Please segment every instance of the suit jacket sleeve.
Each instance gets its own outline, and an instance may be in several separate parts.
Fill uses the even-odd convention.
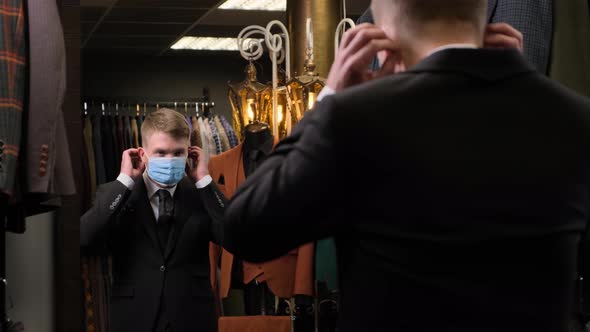
[[[211,220],[211,241],[217,244],[221,244],[223,240],[223,217],[225,209],[228,204],[228,201],[224,194],[218,188],[213,180],[209,185],[204,188],[198,189],[198,191]]]
[[[335,103],[333,97],[328,97],[318,104],[316,110],[310,111],[293,131],[292,135],[283,140],[266,160],[238,189],[234,195],[225,215],[224,248],[245,260],[255,262],[267,261],[281,256],[301,245],[330,235],[334,228],[329,224],[333,217],[335,202],[333,191],[337,190],[336,159],[334,128]]]
[[[103,185],[97,189],[95,201],[93,207],[89,210],[81,217],[80,234],[80,244],[83,246],[95,246],[107,243],[109,236],[118,225],[119,221],[117,217],[129,196],[131,192],[125,185],[118,181],[114,181]]]

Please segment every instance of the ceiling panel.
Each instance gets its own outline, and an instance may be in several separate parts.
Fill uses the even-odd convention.
[[[170,52],[163,52],[183,35],[210,37],[236,37],[243,28],[250,25],[259,25],[264,26],[272,20],[279,20],[286,24],[286,12],[221,10],[215,8],[225,1],[219,0],[80,0],[81,8],[81,27],[82,41],[88,41],[83,46],[84,54],[123,53],[127,52],[131,55],[147,55],[170,54]],[[370,0],[347,0],[347,8],[349,16],[354,18],[359,16],[370,6]],[[193,54],[203,51],[187,51]]]
[[[243,28],[242,26],[217,25],[216,25],[198,25],[186,34],[188,36],[216,37],[237,37],[240,32]]]
[[[87,7],[89,6],[94,7],[92,6],[99,7],[108,7],[113,1],[117,1],[115,0],[80,0],[80,5],[83,7]]]
[[[167,46],[170,42],[170,38],[166,37],[148,36],[144,37],[130,36],[106,36],[106,37],[95,35],[86,46],[88,48],[140,48],[161,49]]]
[[[94,26],[95,24],[92,22],[82,22],[81,25],[81,32],[82,36],[86,36],[91,30]],[[84,39],[83,37],[82,39]]]
[[[103,14],[105,12],[106,8],[100,7],[82,7],[81,10],[81,21],[84,22],[96,22]]]
[[[286,12],[266,11],[251,11],[229,10],[218,10],[213,11],[199,23],[203,25],[217,25],[238,26],[245,27],[251,25],[259,25],[266,26],[271,20],[279,20],[286,24]]]
[[[208,9],[216,6],[220,1],[218,0],[118,0],[116,5],[119,7],[148,7],[163,8],[168,7],[191,8],[195,8]]]
[[[162,23],[185,24],[189,25],[207,12],[207,10],[199,9],[181,9],[159,8],[116,8],[118,7],[112,9],[108,16],[107,16],[104,23],[117,22],[139,22],[143,23],[147,22]]]
[[[108,35],[115,36],[119,35],[132,36],[171,36],[173,40],[182,33],[187,28],[187,24],[172,24],[142,23],[127,23],[105,22],[96,30],[95,35],[100,36]],[[83,25],[83,32],[86,28]]]

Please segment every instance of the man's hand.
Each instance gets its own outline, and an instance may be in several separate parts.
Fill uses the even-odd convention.
[[[139,149],[129,149],[124,151],[122,157],[121,169],[121,173],[126,175],[135,180],[140,177],[143,173],[146,167],[144,163],[139,155]]]
[[[189,148],[188,158],[192,159],[193,163],[193,168],[187,171],[187,173],[189,176],[195,183],[202,179],[209,174],[208,165],[209,161],[207,157],[201,148],[194,146]]]
[[[329,87],[337,91],[375,79],[395,72],[400,67],[399,58],[394,55],[399,51],[395,42],[388,38],[383,30],[374,25],[365,23],[357,26],[347,31],[344,35],[339,51],[328,76],[326,84]],[[377,54],[382,51],[392,52],[379,71],[375,72],[368,70],[369,65]]]
[[[484,40],[484,47],[489,48],[515,48],[522,52],[523,52],[523,34],[519,31],[510,25],[506,23],[494,23],[487,25]]]

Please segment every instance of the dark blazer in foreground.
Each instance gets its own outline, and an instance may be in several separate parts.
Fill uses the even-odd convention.
[[[221,243],[222,229],[220,221],[226,201],[214,183],[203,189],[198,189],[186,178],[179,183],[174,195],[175,207],[175,219],[164,255],[160,249],[156,231],[156,221],[148,199],[145,183],[142,178],[137,180],[133,191],[129,191],[122,183],[116,181],[100,186],[97,191],[95,205],[81,219],[81,246],[106,246],[113,256],[113,276],[114,280],[110,304],[111,332],[152,332],[160,303],[164,302],[169,320],[173,323],[173,332],[188,332],[197,331],[215,332],[218,328],[210,277],[209,252],[209,242]]]
[[[578,244],[590,214],[590,102],[539,74],[515,50],[451,50],[437,52],[406,72],[349,89],[323,100],[244,184],[236,192],[225,214],[224,247],[249,261],[263,261],[280,256],[306,242],[334,235],[337,241],[342,294],[340,331],[530,331],[565,332],[572,308]]]

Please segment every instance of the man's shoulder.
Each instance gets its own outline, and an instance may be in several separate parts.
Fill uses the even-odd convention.
[[[391,98],[396,97],[402,97],[408,93],[414,93],[422,91],[432,81],[432,77],[427,73],[409,73],[402,73],[389,76],[362,84],[343,90],[333,96],[335,102],[340,106],[344,105],[354,107],[372,105],[375,103],[382,103]]]

